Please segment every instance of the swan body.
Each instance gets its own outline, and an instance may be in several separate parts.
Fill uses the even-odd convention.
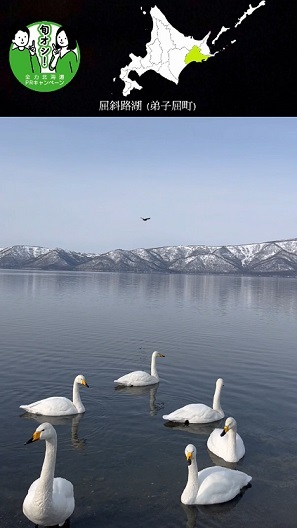
[[[40,440],[45,440],[46,444],[45,455],[40,477],[32,483],[24,500],[23,505],[23,513],[29,520],[39,526],[54,526],[56,525],[63,526],[64,522],[70,517],[74,510],[75,503],[72,483],[65,479],[60,477],[54,477],[57,447],[57,435],[53,426],[48,423],[43,423],[37,428],[32,437],[26,444]]]
[[[237,423],[235,419],[231,417],[226,419],[224,428],[220,429],[216,428],[210,435],[207,442],[207,446],[209,450],[219,457],[223,459],[228,462],[237,462],[244,456],[245,452],[245,447],[242,439],[237,432]]]
[[[30,413],[35,414],[49,416],[60,416],[71,415],[85,412],[85,408],[81,400],[79,390],[80,385],[85,385],[83,386],[89,387],[84,376],[82,375],[77,375],[74,381],[73,388],[73,401],[72,401],[65,397],[51,397],[41,400],[32,403],[27,405],[22,405],[19,407]]]
[[[113,382],[127,386],[142,386],[151,385],[159,382],[159,378],[156,367],[156,357],[165,357],[164,355],[156,351],[152,352],[151,367],[151,374],[144,371],[135,371],[125,375],[121,377]]]
[[[185,448],[185,453],[188,463],[188,480],[185,488],[181,496],[181,503],[188,505],[203,505],[224,503],[229,501],[239,494],[241,489],[249,484],[252,479],[252,477],[243,472],[219,466],[215,466],[204,469],[198,472],[196,457],[196,449],[194,445],[190,444]]]
[[[219,378],[216,382],[216,387],[213,400],[213,408],[201,403],[195,404],[189,404],[183,407],[178,409],[167,415],[164,415],[163,418],[170,421],[182,423],[208,423],[222,419],[224,417],[224,413],[221,407],[220,400],[221,391],[224,384],[222,378]]]

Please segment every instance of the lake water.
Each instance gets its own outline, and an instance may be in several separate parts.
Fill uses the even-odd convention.
[[[24,415],[18,405],[53,395],[72,397],[72,383],[77,374],[84,373],[90,388],[80,388],[86,410],[85,415],[54,420],[58,436],[56,475],[69,479],[74,485],[76,505],[71,522],[71,528],[195,527],[296,527],[297,449],[297,395],[296,384],[297,362],[297,279],[286,278],[59,272],[19,272],[1,270],[0,275],[1,425],[0,452],[0,528],[26,527],[33,526],[22,513],[22,503],[30,483],[39,476],[44,454],[44,442],[24,445],[43,418]],[[188,403],[201,402],[211,405],[217,377],[223,377],[222,405],[226,416],[233,416],[238,421],[238,431],[245,443],[246,455],[236,466],[253,477],[252,486],[236,499],[226,504],[205,507],[183,507],[179,499],[187,480],[187,465],[183,449],[190,442],[196,446],[199,469],[223,462],[209,453],[206,446],[208,436],[216,425],[167,427],[161,416]],[[149,370],[151,354],[155,349],[167,356],[156,360],[161,383],[153,387],[116,390],[113,380],[132,370]]]

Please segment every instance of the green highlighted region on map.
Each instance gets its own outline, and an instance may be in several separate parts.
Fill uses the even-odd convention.
[[[192,62],[200,62],[205,61],[212,55],[206,55],[201,53],[201,51],[199,47],[195,45],[187,54],[185,58],[185,63],[188,64]]]

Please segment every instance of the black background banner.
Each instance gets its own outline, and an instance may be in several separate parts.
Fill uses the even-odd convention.
[[[144,1],[126,0],[91,0],[2,0],[0,10],[1,116],[120,116],[124,117],[151,116],[157,117],[200,116],[297,116],[296,93],[296,0],[266,0],[266,5],[258,9],[234,30],[234,25],[250,4],[255,7],[261,0],[161,0],[156,3]],[[80,67],[74,79],[66,86],[56,92],[41,93],[30,90],[18,82],[11,71],[9,63],[9,49],[16,30],[27,25],[44,20],[71,27],[76,36],[81,54]],[[134,90],[125,98],[122,93],[125,84],[119,79],[120,70],[131,61],[129,54],[144,57],[146,53],[146,44],[150,41],[152,22],[149,11],[155,4],[161,10],[171,25],[185,35],[200,40],[211,30],[210,42],[217,35],[223,25],[232,29],[223,35],[211,49],[211,53],[227,48],[204,63],[191,63],[180,73],[178,86],[151,70],[140,77],[134,72],[129,75],[142,86],[143,90]],[[119,103],[127,101],[141,101],[141,110],[116,110],[98,110],[102,101]],[[183,100],[195,103],[195,109],[171,112],[170,103]],[[154,111],[148,110],[150,102],[160,102],[160,108]],[[235,38],[237,43],[229,44]]]

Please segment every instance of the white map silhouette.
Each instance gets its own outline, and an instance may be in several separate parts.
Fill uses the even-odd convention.
[[[184,35],[172,26],[157,6],[153,6],[150,11],[150,15],[153,21],[153,25],[150,42],[146,44],[147,53],[145,57],[137,56],[132,53],[129,55],[131,62],[126,66],[122,68],[119,77],[124,83],[123,96],[128,96],[133,89],[141,90],[142,86],[136,81],[129,77],[131,71],[136,72],[139,77],[148,71],[153,70],[166,79],[178,84],[180,74],[185,67],[191,62],[201,62],[207,60],[220,52],[218,51],[211,55],[207,42],[211,34],[211,30],[200,40],[196,40],[192,37]],[[234,26],[234,28],[238,27],[243,21],[257,9],[265,5],[266,0],[261,0],[259,4],[254,8],[250,3],[249,7],[238,20]],[[222,34],[230,29],[223,26],[217,35],[212,41],[212,45],[216,42]],[[230,42],[232,44],[237,41],[234,40]]]

